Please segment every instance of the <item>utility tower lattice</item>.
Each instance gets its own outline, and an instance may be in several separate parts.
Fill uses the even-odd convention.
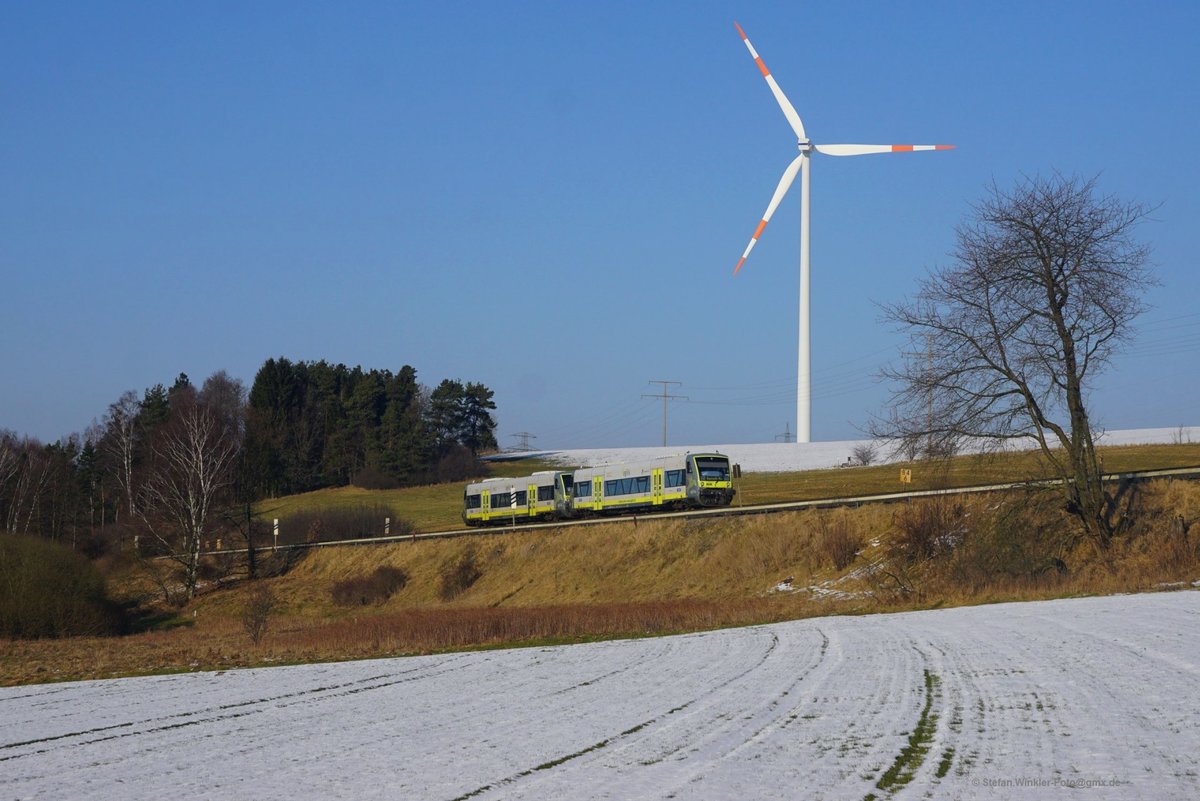
[[[775,435],[775,441],[779,441],[781,440],[786,443],[790,443],[795,441],[795,435],[790,432],[787,422],[785,424],[785,433]]]
[[[662,444],[665,448],[667,444],[667,402],[670,400],[690,400],[687,396],[672,395],[668,393],[668,386],[673,385],[682,386],[681,382],[675,381],[651,380],[647,383],[662,385],[662,394],[642,394],[642,398],[662,399],[663,405]]]
[[[533,433],[521,431],[508,436],[512,437],[519,438],[520,442],[514,447],[514,450],[521,451],[530,451],[534,449],[530,446],[529,440],[538,438]]]

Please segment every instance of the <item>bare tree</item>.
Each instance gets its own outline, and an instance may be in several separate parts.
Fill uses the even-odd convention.
[[[242,612],[242,623],[252,642],[257,645],[265,634],[269,626],[270,620],[278,605],[278,600],[269,586],[265,584],[260,584],[250,592]]]
[[[142,406],[134,390],[128,390],[122,394],[118,400],[110,405],[104,422],[105,436],[102,440],[102,451],[111,462],[124,497],[127,514],[132,518],[136,513],[134,471],[137,442],[137,418]]]
[[[198,400],[193,392],[180,392],[173,404],[171,419],[158,434],[152,447],[152,464],[141,493],[144,503],[139,504],[139,512],[154,536],[183,568],[186,595],[190,599],[195,595],[202,544],[217,518],[216,510],[221,494],[233,480],[233,469],[238,449],[238,438],[225,427],[219,415]]]
[[[11,500],[10,495],[11,489],[10,482],[14,481],[20,468],[20,452],[19,443],[15,434],[11,431],[0,429],[0,522],[4,523],[6,530],[10,530],[7,524]]]
[[[853,463],[862,466],[868,466],[876,461],[878,454],[878,449],[875,443],[867,442],[853,446],[851,453]]]
[[[245,441],[248,407],[248,393],[242,381],[231,376],[224,370],[219,370],[206,379],[199,394],[199,400],[216,415],[229,436],[234,437],[240,444],[232,484],[232,494],[237,503],[226,506],[222,513],[222,526],[237,533],[246,541],[247,570],[249,578],[256,578],[258,569],[255,545],[255,535],[262,529],[263,523],[254,519],[252,481],[246,461]]]
[[[1033,440],[1060,480],[1068,507],[1097,546],[1106,549],[1123,520],[1117,494],[1104,488],[1086,401],[1091,382],[1131,333],[1133,319],[1143,310],[1142,293],[1153,281],[1148,268],[1148,249],[1134,238],[1134,230],[1150,211],[1146,207],[1099,195],[1094,181],[1055,177],[1026,179],[1009,194],[994,187],[958,230],[952,265],[934,270],[922,280],[914,300],[884,307],[885,317],[927,344],[925,352],[883,375],[899,383],[892,403],[898,414],[872,428],[913,448],[947,449],[968,438],[998,447],[1015,440]]]
[[[37,533],[35,522],[48,484],[52,474],[53,463],[42,444],[36,440],[26,437],[19,439],[10,432],[0,432],[0,523],[5,531],[16,533]]]
[[[224,370],[219,370],[205,380],[199,394],[200,401],[216,414],[227,431],[240,438],[245,430],[247,391],[242,381],[232,377]]]

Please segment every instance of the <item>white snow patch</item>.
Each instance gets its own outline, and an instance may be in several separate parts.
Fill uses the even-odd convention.
[[[1200,592],[1187,591],[856,617],[833,617],[683,636],[569,646],[4,688],[0,693],[0,798],[161,800],[165,798],[464,799],[863,799],[868,793],[887,798],[875,785],[901,753],[924,710],[931,725],[928,753],[897,798],[962,799],[1188,799],[1200,797],[1200,637]]]
[[[876,463],[884,464],[902,461],[902,455],[891,452],[887,446],[872,440],[841,441],[802,443],[706,444],[660,447],[581,449],[533,452],[521,455],[541,457],[555,464],[591,467],[609,463],[620,463],[640,461],[687,452],[718,452],[726,454],[748,472],[787,472],[829,468],[850,465],[855,447],[877,445]],[[1104,432],[1097,441],[1102,445],[1169,444],[1180,442],[1200,442],[1200,427],[1137,429]],[[1031,440],[1028,449],[1035,447]]]

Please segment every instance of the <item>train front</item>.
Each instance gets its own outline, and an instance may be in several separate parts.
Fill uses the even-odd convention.
[[[730,462],[727,456],[717,453],[689,455],[687,469],[689,480],[688,494],[691,501],[700,506],[711,507],[726,506],[731,503],[735,493],[732,484]]]

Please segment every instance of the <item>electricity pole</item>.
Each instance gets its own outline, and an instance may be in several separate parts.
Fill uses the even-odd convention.
[[[662,443],[664,447],[667,445],[667,402],[670,400],[688,400],[688,396],[681,396],[668,394],[668,385],[675,385],[682,386],[681,382],[675,381],[651,380],[647,383],[653,384],[657,383],[662,385],[662,394],[644,394],[640,396],[644,399],[648,398],[661,399],[663,404],[663,424]]]
[[[785,423],[785,433],[775,435],[775,441],[778,441],[782,438],[783,443],[789,443],[793,442],[795,436],[790,431],[786,422]]]
[[[528,451],[532,450],[530,443],[530,439],[537,439],[536,435],[529,432],[522,431],[509,435],[511,437],[519,438],[520,442],[515,446],[514,450],[521,451]]]

